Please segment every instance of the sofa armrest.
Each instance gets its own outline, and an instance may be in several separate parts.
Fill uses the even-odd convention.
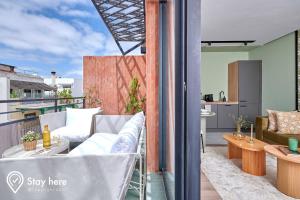
[[[268,117],[266,116],[258,116],[260,117],[256,117],[256,138],[260,140],[263,140],[263,131],[268,129]]]
[[[103,111],[104,110],[100,110],[99,112],[93,115],[92,120],[90,132],[90,137],[95,133],[96,121],[96,116],[101,115],[102,115]]]
[[[41,129],[43,129],[44,125],[48,125],[50,131],[53,131],[59,128],[66,126],[66,112],[65,111],[61,112],[49,113],[42,115],[39,116],[40,121]]]
[[[135,156],[134,154],[109,154],[105,155],[66,156],[36,157],[17,159],[13,158],[0,160],[0,189],[1,199],[23,199],[22,196],[33,200],[41,199],[45,200],[62,199],[82,200],[88,193],[88,199],[114,199],[118,200],[125,196],[126,190],[122,190],[122,188],[126,188],[126,178],[130,179],[134,169],[133,165]],[[24,183],[17,194],[10,192],[6,182],[7,175],[13,171],[19,171],[24,177]],[[42,180],[46,180],[44,189],[55,187],[55,189],[45,192],[33,192],[35,188],[40,188],[33,185],[24,184],[28,177],[37,178]],[[65,182],[64,184],[54,185],[49,184],[50,178],[53,180],[61,180]]]

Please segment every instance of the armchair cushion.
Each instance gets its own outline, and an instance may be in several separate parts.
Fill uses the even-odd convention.
[[[42,115],[39,116],[41,128],[43,129],[45,125],[49,125],[48,126],[51,132],[52,131],[59,128],[66,126],[66,113],[64,110],[63,112],[59,112],[49,113]]]
[[[267,109],[269,122],[268,127],[268,131],[276,131],[278,130],[277,119],[276,112],[278,111],[272,110],[268,110]]]
[[[119,133],[120,135],[124,134],[128,134],[129,133],[133,135],[136,139],[137,140],[139,139],[139,135],[141,131],[144,124],[145,118],[143,112],[140,112],[136,114],[128,121],[127,121],[120,131]]]
[[[95,134],[77,147],[70,152],[69,155],[97,155],[106,154],[110,153],[112,146],[117,139],[118,139],[118,135],[110,133],[95,133]]]
[[[76,128],[81,131],[84,132],[91,132],[91,126],[93,118],[93,115],[98,113],[100,112],[100,108],[84,109],[79,109],[67,108],[66,113],[67,111],[66,118],[66,126],[69,127]]]
[[[127,121],[120,131],[118,140],[113,144],[112,148],[111,153],[133,153],[136,151],[141,131],[144,124],[145,118],[143,112],[140,112],[136,114],[128,121]]]
[[[88,138],[90,134],[89,130],[79,129],[78,127],[74,126],[63,126],[65,127],[58,128],[51,132],[51,136],[53,136],[67,139],[71,142],[82,142]]]
[[[284,134],[300,134],[300,113],[298,112],[277,112],[276,114],[277,116],[277,120],[278,132]]]
[[[47,124],[51,125],[50,128],[52,136],[61,137],[67,139],[71,142],[82,142],[88,138],[91,134],[93,130],[91,128],[93,124],[93,116],[100,113],[100,108],[88,109],[75,109],[67,108],[67,112],[63,112],[51,113],[47,114],[40,117],[41,124]],[[52,122],[58,122],[59,126]]]
[[[277,132],[272,132],[265,130],[264,133],[264,140],[270,143],[272,143],[284,145],[288,145],[288,140],[290,137],[294,137],[298,139],[299,141],[300,139],[300,134],[282,134],[281,132],[281,134]]]
[[[118,138],[112,146],[111,151],[111,153],[134,153],[136,150],[137,140],[133,134],[129,133],[122,133],[124,134],[120,134]]]

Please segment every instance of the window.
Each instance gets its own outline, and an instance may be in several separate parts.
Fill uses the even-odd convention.
[[[24,89],[24,98],[32,98],[32,91],[29,89]]]

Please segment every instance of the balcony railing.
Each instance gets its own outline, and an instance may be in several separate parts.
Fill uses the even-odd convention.
[[[4,150],[12,146],[20,143],[20,137],[29,131],[41,132],[41,129],[38,116],[50,112],[57,112],[65,110],[67,107],[78,108],[85,108],[85,97],[75,97],[71,98],[50,98],[28,99],[18,99],[4,100],[0,100],[0,158]]]

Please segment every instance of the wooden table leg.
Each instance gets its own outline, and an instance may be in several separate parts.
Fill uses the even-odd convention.
[[[250,174],[258,176],[264,176],[266,173],[266,155],[265,151],[251,151],[244,149],[242,151],[242,170]]]
[[[241,159],[242,157],[242,152],[241,148],[240,148],[233,144],[229,142],[228,143],[228,159]]]
[[[277,186],[278,190],[287,195],[294,198],[300,198],[300,164],[291,162],[277,158]]]

